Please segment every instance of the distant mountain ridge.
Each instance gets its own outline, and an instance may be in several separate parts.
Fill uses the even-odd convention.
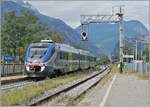
[[[38,17],[42,23],[48,25],[49,29],[53,31],[57,31],[61,33],[64,37],[65,39],[65,43],[70,44],[79,44],[79,41],[80,39],[78,35],[77,37],[78,33],[76,31],[62,21],[63,20],[57,19],[43,15],[40,13],[33,7],[27,2],[25,3],[21,0],[17,0],[11,1],[13,0],[6,0],[8,1],[3,1],[2,4],[2,15],[3,15],[7,12],[12,11],[16,11],[14,12],[18,15],[21,15],[24,9],[25,10],[30,11],[34,15],[38,16]]]
[[[59,32],[64,36],[66,44],[75,45],[81,46],[82,42],[81,41],[80,30],[80,26],[75,29],[72,28],[65,23],[60,19],[58,19],[41,14],[41,13],[30,4],[27,2],[22,1],[24,0],[6,0],[8,1],[3,1],[1,2],[2,10],[2,16],[4,16],[4,14],[10,11],[15,11],[17,15],[21,15],[22,14],[22,10],[26,10],[30,11],[34,15],[38,16],[41,22],[48,25],[48,27],[51,31],[55,31]],[[118,23],[116,24],[90,24],[89,29],[88,45],[88,49],[97,56],[98,56],[102,53],[105,53],[109,55],[115,53],[114,51],[118,51],[119,39],[119,25]],[[126,21],[125,24],[125,37],[128,38],[132,38],[136,39],[137,38],[144,38],[149,35],[148,34],[149,31],[147,29],[142,23],[136,20],[132,20],[130,21]]]
[[[89,28],[89,32],[88,35],[90,36],[88,36],[90,43],[95,44],[95,46],[99,49],[101,49],[98,51],[103,51],[101,52],[108,54],[109,56],[112,52],[113,54],[114,48],[119,47],[118,44],[119,46],[119,23],[115,23],[117,24],[90,24]],[[132,20],[128,21],[125,21],[125,38],[134,38],[132,39],[145,38],[147,35],[148,37],[148,31],[146,27],[140,22],[136,20]],[[82,26],[80,26],[76,28],[76,30],[79,34],[80,32],[80,27]]]

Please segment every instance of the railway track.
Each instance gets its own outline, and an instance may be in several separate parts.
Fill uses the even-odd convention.
[[[7,91],[19,88],[21,88],[33,85],[34,84],[38,84],[43,83],[47,80],[49,79],[35,80],[37,79],[33,80],[35,79],[31,79],[25,78],[27,79],[23,79],[21,80],[19,79],[18,81],[14,81],[8,82],[1,84],[1,87],[0,88],[2,92],[7,92]],[[67,75],[75,72],[70,72],[72,73],[66,73],[60,76]],[[56,78],[51,78],[51,80],[54,79],[58,79]]]
[[[38,80],[27,79],[27,80],[16,82],[11,83],[2,85],[1,84],[1,88],[0,88],[2,92],[6,92],[10,90],[15,90],[13,89],[21,88],[29,86],[36,84],[40,84],[43,83],[49,79],[41,80],[36,81]]]
[[[52,99],[56,97],[57,96],[61,95],[63,93],[73,93],[70,91],[74,90],[78,90],[79,87],[82,87],[83,88],[82,91],[77,93],[80,94],[77,96],[79,96],[83,93],[87,91],[89,89],[95,85],[102,79],[110,72],[109,67],[107,67],[98,72],[96,72],[93,74],[85,78],[79,79],[81,80],[77,80],[73,82],[72,82],[69,84],[63,85],[65,86],[60,86],[54,89],[50,90],[49,90],[40,96],[39,96],[35,98],[30,102],[26,103],[25,105],[29,106],[33,106],[40,105],[44,102],[49,101],[47,100]],[[83,86],[84,87],[86,88],[84,90]],[[86,84],[86,86],[83,85]]]
[[[6,91],[18,88],[21,88],[32,85],[38,83],[36,84],[44,82],[46,82],[44,81],[48,79],[37,81],[36,78],[34,82],[33,80],[26,77],[21,77],[23,78],[16,78],[10,79],[6,80],[8,79],[4,80],[1,80],[1,87],[0,88],[2,92],[6,92]],[[77,72],[75,71],[71,72],[68,72],[61,75],[58,76],[61,76],[71,74]],[[53,79],[57,79],[55,78],[50,78]]]
[[[17,82],[24,81],[28,79],[26,76],[21,76],[23,77],[15,77],[11,78],[7,77],[2,77],[1,80],[1,85],[4,85]],[[7,78],[8,78],[8,79],[7,80]]]
[[[7,84],[1,85],[1,91],[5,91],[4,92],[9,90],[23,87],[32,85],[34,82],[33,81],[23,80],[25,81],[16,82]]]

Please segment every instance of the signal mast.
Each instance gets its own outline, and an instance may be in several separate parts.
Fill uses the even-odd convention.
[[[84,43],[83,42],[84,46],[84,47],[86,50],[88,45],[87,43],[89,34],[88,30],[89,32],[89,24],[91,23],[95,23],[99,24],[104,23],[114,23],[119,22],[119,29],[120,33],[119,42],[119,50],[120,48],[119,57],[120,69],[120,73],[122,73],[123,61],[123,55],[124,39],[124,18],[123,20],[124,11],[123,9],[124,5],[119,5],[121,6],[113,6],[112,9],[112,14],[108,15],[110,14],[104,14],[90,15],[92,14],[88,15],[82,15],[80,16],[81,22],[81,32],[82,40]]]

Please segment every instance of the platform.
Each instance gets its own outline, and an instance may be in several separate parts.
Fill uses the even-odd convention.
[[[22,80],[27,78],[27,76],[23,75],[17,75],[19,76],[15,76],[1,77],[0,81],[1,79],[1,84],[5,84],[6,83],[15,81]]]
[[[150,92],[149,92],[150,87],[149,80],[144,80],[138,79],[138,78],[134,76],[130,76],[126,74],[117,74],[111,79],[102,87],[101,84],[99,84],[88,94],[85,97],[79,104],[79,106],[87,106],[94,107],[92,106],[99,107],[149,107],[150,105]]]

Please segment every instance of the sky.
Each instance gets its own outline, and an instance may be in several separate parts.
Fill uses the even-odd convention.
[[[149,29],[149,1],[50,1],[46,0],[44,1],[40,0],[36,1],[33,0],[27,1],[41,13],[48,16],[61,19],[62,20],[68,25],[74,28],[78,27],[80,24],[80,15],[83,14],[112,14],[112,6],[122,5],[126,6],[124,8],[124,17],[126,21],[131,20],[138,20],[141,22]]]

